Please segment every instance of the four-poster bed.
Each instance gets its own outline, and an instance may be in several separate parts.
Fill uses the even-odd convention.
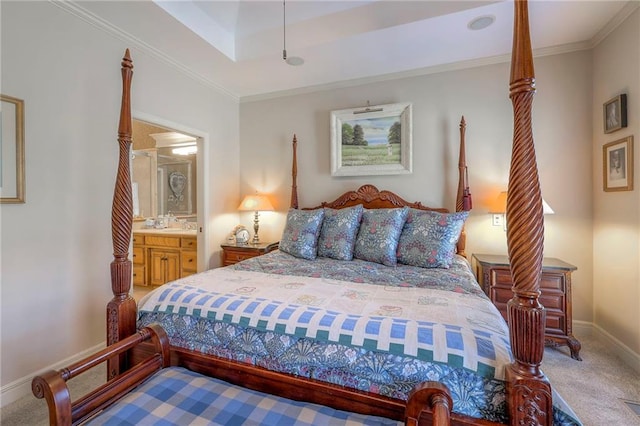
[[[507,205],[508,241],[509,254],[514,283],[514,296],[508,305],[508,330],[492,323],[464,342],[474,341],[487,352],[502,353],[501,341],[505,344],[507,361],[500,364],[488,364],[483,361],[470,366],[468,352],[457,356],[452,350],[444,355],[436,355],[441,348],[427,350],[436,362],[438,356],[456,360],[462,369],[447,370],[451,375],[480,377],[488,387],[506,387],[506,392],[491,394],[494,400],[482,400],[497,412],[504,411],[503,417],[493,412],[487,414],[482,404],[465,414],[461,407],[465,396],[454,395],[454,412],[451,416],[451,424],[554,424],[554,413],[551,386],[540,369],[544,347],[545,310],[538,302],[543,240],[543,215],[531,126],[531,109],[534,90],[533,60],[529,36],[527,2],[517,0],[515,4],[515,18],[510,90],[514,111],[514,136]],[[136,333],[136,328],[159,320],[170,336],[170,363],[253,389],[351,411],[404,420],[407,395],[415,383],[409,377],[403,390],[389,384],[390,392],[378,391],[374,385],[357,388],[359,378],[345,385],[335,377],[305,376],[305,368],[290,372],[269,367],[269,362],[250,361],[232,354],[226,357],[210,347],[182,340],[179,333],[185,320],[181,315],[192,307],[182,307],[179,315],[173,316],[171,309],[158,311],[168,295],[180,296],[185,289],[170,286],[144,301],[150,307],[139,316],[136,303],[131,297],[131,265],[128,252],[131,237],[132,205],[129,160],[131,141],[131,120],[130,89],[133,65],[127,49],[122,65],[123,91],[119,133],[120,153],[112,216],[114,259],[111,265],[113,298],[107,306],[107,343],[114,344]],[[356,208],[360,204],[367,210],[403,210],[405,221],[411,209],[414,216],[433,210],[445,216],[447,209],[430,209],[418,203],[409,203],[397,195],[368,185],[344,194],[335,200],[310,209],[298,209],[296,140],[294,136],[291,207],[288,219],[304,211],[313,212]],[[460,124],[461,144],[456,212],[465,212],[471,208],[464,153],[465,119]],[[120,355],[108,362],[108,377],[116,377],[152,350],[138,349]],[[247,261],[225,269],[222,274],[234,272],[249,274],[256,273],[254,267],[267,268],[254,258],[254,265]],[[455,291],[463,294],[466,302],[476,291],[456,281]],[[464,255],[465,235],[458,230],[457,259]],[[414,358],[406,352],[393,354],[407,366]],[[299,338],[302,346],[310,343],[295,328],[295,332],[281,334]],[[482,313],[494,310],[490,305],[475,305],[471,310]],[[277,263],[269,272],[276,276],[282,267]],[[423,415],[423,419],[431,419],[437,408]],[[206,272],[186,284],[192,287]],[[273,336],[267,334],[265,346],[269,346]],[[358,295],[358,289],[348,288],[349,294]],[[321,280],[335,280],[336,276],[322,276]],[[500,398],[504,398],[503,407],[496,408]],[[185,328],[185,333],[200,333],[196,330]],[[419,281],[416,292],[426,285]],[[425,300],[433,300],[432,294],[424,296]],[[485,370],[491,370],[490,376],[483,376]],[[441,270],[456,269],[455,264]],[[396,269],[404,271],[405,265],[399,265]],[[456,379],[455,386],[466,379]],[[491,421],[482,416],[496,416]],[[372,359],[381,356],[375,352]],[[483,317],[481,322],[491,322]]]

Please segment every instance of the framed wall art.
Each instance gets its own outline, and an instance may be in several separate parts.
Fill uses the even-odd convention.
[[[627,126],[627,103],[626,94],[621,94],[604,103],[603,108],[603,113],[604,133],[611,133]]]
[[[603,188],[605,192],[622,191],[628,191],[633,190],[633,136],[629,136],[623,139],[608,143],[603,146]]]
[[[412,105],[408,103],[398,103],[360,108],[331,111],[331,170],[332,176],[356,176],[406,174],[412,173]]]
[[[0,203],[25,203],[25,169],[24,146],[24,101],[10,96],[0,95],[1,102],[0,115],[1,119],[0,126]]]

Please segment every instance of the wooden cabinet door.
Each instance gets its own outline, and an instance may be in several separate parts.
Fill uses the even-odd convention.
[[[149,278],[151,285],[161,285],[178,278],[180,269],[180,258],[179,251],[175,251],[158,249],[149,249],[149,261],[150,265]]]
[[[177,280],[180,276],[180,251],[173,251],[171,252],[165,252],[165,268],[166,266],[165,275],[165,280],[163,284],[167,282]]]

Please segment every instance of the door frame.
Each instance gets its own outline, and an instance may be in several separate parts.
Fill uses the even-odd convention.
[[[132,119],[138,120],[153,124],[193,136],[197,138],[198,155],[197,156],[197,171],[196,175],[197,185],[196,198],[197,196],[197,224],[198,228],[197,237],[197,256],[198,272],[208,269],[210,253],[209,246],[205,243],[209,240],[208,236],[209,230],[207,226],[209,214],[209,191],[205,190],[206,183],[210,174],[209,165],[208,149],[210,142],[210,138],[208,132],[197,129],[140,111],[132,110]]]

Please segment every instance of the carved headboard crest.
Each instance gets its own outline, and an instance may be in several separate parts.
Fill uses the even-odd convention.
[[[324,202],[319,206],[313,207],[308,209],[314,209],[324,207],[337,209],[354,206],[361,203],[365,208],[394,208],[407,206],[415,209],[436,211],[445,213],[449,210],[442,208],[433,208],[427,207],[418,202],[408,202],[394,193],[386,190],[381,191],[373,185],[369,184],[365,184],[355,191],[348,191],[333,201],[328,202]]]

